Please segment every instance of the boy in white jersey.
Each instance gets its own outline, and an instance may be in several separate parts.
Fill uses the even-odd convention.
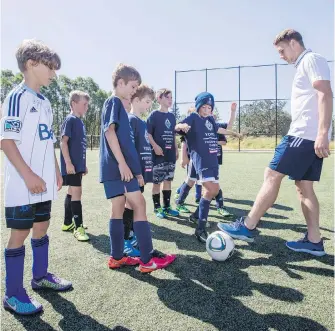
[[[326,59],[321,56],[305,48],[301,34],[293,29],[287,29],[278,34],[273,44],[277,49],[281,58],[290,63],[294,63],[296,70],[292,88],[291,103],[292,122],[288,133],[276,148],[275,154],[269,166],[265,171],[264,182],[251,211],[245,219],[241,218],[231,225],[219,224],[219,228],[234,238],[250,242],[254,241],[255,229],[261,218],[276,200],[282,179],[287,175],[294,180],[304,216],[307,224],[307,232],[301,240],[287,242],[286,246],[293,251],[304,252],[317,256],[325,255],[324,246],[319,227],[319,204],[313,188],[314,181],[319,181],[322,169],[323,158],[330,156],[329,146],[331,118],[332,120],[333,102],[332,91],[330,83],[330,71]]]
[[[2,109],[1,129],[0,133],[2,149],[5,155],[4,189],[5,201],[5,214],[7,227],[12,229],[5,253],[6,277],[6,293],[3,303],[5,308],[22,315],[28,315],[36,313],[42,310],[42,305],[28,296],[23,286],[23,276],[25,249],[24,242],[32,228],[32,237],[31,242],[33,254],[32,278],[31,285],[34,290],[46,288],[61,291],[69,289],[73,284],[48,272],[48,252],[49,240],[47,234],[51,209],[51,201],[56,198],[57,192],[62,186],[62,178],[54,151],[53,144],[56,140],[52,130],[53,115],[50,103],[40,92],[41,86],[48,86],[56,75],[54,71],[60,69],[61,63],[58,55],[41,42],[34,40],[25,40],[17,50],[16,55],[18,66],[24,77],[24,81],[9,93],[4,102]]]

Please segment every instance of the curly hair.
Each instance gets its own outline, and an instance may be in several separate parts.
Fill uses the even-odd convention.
[[[47,66],[53,70],[59,70],[61,66],[61,61],[59,55],[54,51],[47,46],[43,42],[33,39],[28,39],[23,41],[16,51],[16,57],[19,69],[23,73],[26,69],[26,64],[28,60],[32,60],[36,65],[41,63]]]

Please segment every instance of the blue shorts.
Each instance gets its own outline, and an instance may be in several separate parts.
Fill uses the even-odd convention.
[[[213,167],[215,168],[209,168],[202,170],[197,174],[198,182],[201,184],[205,182],[208,182],[219,183],[219,168],[217,167]]]
[[[271,169],[283,174],[288,175],[290,179],[295,180],[319,181],[320,179],[322,169],[323,159],[318,157],[315,153],[314,146],[314,141],[308,140],[302,138],[286,135],[283,138],[277,147],[276,147],[274,156],[269,166]]]
[[[187,166],[187,180],[193,181],[193,182],[197,181],[197,174],[194,166],[192,160],[190,160],[189,164]]]
[[[7,228],[18,229],[31,229],[34,223],[47,221],[50,220],[51,209],[51,205],[52,205],[51,201],[47,201],[39,203],[21,206],[9,207],[5,207],[5,216],[6,220]]]
[[[126,182],[121,180],[109,181],[103,182],[106,198],[109,199],[119,196],[123,195],[128,192],[133,192],[140,191],[140,189],[137,178],[133,178],[130,182]]]

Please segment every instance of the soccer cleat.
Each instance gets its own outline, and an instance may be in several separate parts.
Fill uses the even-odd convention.
[[[208,236],[208,234],[206,230],[204,229],[196,229],[195,231],[195,235],[199,242],[204,243],[206,243]]]
[[[177,200],[178,200],[180,195],[181,194],[177,193],[174,195],[174,199]]]
[[[138,244],[136,235],[134,233],[132,237],[131,236],[129,240],[131,241],[131,245],[136,248],[137,248]]]
[[[163,210],[165,214],[166,215],[170,216],[175,217],[179,216],[179,212],[176,210],[174,210],[170,207],[164,207]]]
[[[126,256],[135,257],[139,257],[140,255],[140,251],[132,245],[132,240],[124,240],[124,251],[123,251]]]
[[[308,234],[306,233],[304,237],[298,241],[294,241],[286,242],[286,246],[290,249],[296,252],[303,252],[308,253],[315,256],[324,256],[326,253],[324,249],[324,244],[322,238],[319,243],[313,243],[308,240]]]
[[[179,212],[186,213],[191,213],[191,211],[184,205],[186,204],[180,204],[176,206],[176,210]]]
[[[43,309],[42,305],[34,299],[28,296],[25,290],[23,289],[22,293],[18,294],[17,296],[13,296],[11,297],[5,296],[3,303],[4,309],[8,310],[20,315],[30,315],[35,314],[39,312]]]
[[[226,224],[220,223],[217,225],[220,230],[226,233],[232,237],[233,239],[237,239],[242,240],[248,242],[254,242],[254,238],[256,235],[256,230],[250,230],[245,226],[243,217],[242,217],[231,224]]]
[[[225,207],[221,207],[223,208],[218,208],[217,210],[218,214],[226,218],[230,218],[235,216],[229,212]]]
[[[86,233],[84,228],[82,227],[78,227],[78,228],[74,230],[74,237],[79,241],[87,241],[89,240],[89,236]]]
[[[53,274],[49,273],[47,273],[47,275],[42,278],[38,280],[32,279],[31,281],[31,285],[33,290],[50,289],[56,291],[65,291],[71,288],[72,287],[72,283],[64,279],[58,277]]]
[[[140,262],[139,271],[143,273],[149,273],[158,269],[162,269],[167,267],[170,264],[176,259],[176,255],[165,254],[159,251],[155,250],[151,253],[151,258],[149,262],[145,264],[141,261]]]
[[[156,217],[160,218],[161,219],[166,218],[166,215],[163,209],[164,208],[159,207],[161,208],[154,209],[154,211],[156,215]]]
[[[69,224],[71,225],[67,225],[63,224],[61,230],[65,232],[69,232],[73,230],[75,227],[74,223]]]
[[[139,258],[135,257],[127,256],[122,257],[122,259],[118,260],[117,260],[112,257],[110,257],[108,263],[108,267],[111,269],[117,269],[123,266],[131,266],[138,265],[140,262]]]

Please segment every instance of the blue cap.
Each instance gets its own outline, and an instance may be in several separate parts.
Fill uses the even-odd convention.
[[[198,113],[199,111],[199,109],[204,105],[209,105],[213,108],[211,109],[214,110],[214,106],[215,104],[213,95],[207,92],[203,92],[199,94],[198,94],[195,99],[195,106]]]

